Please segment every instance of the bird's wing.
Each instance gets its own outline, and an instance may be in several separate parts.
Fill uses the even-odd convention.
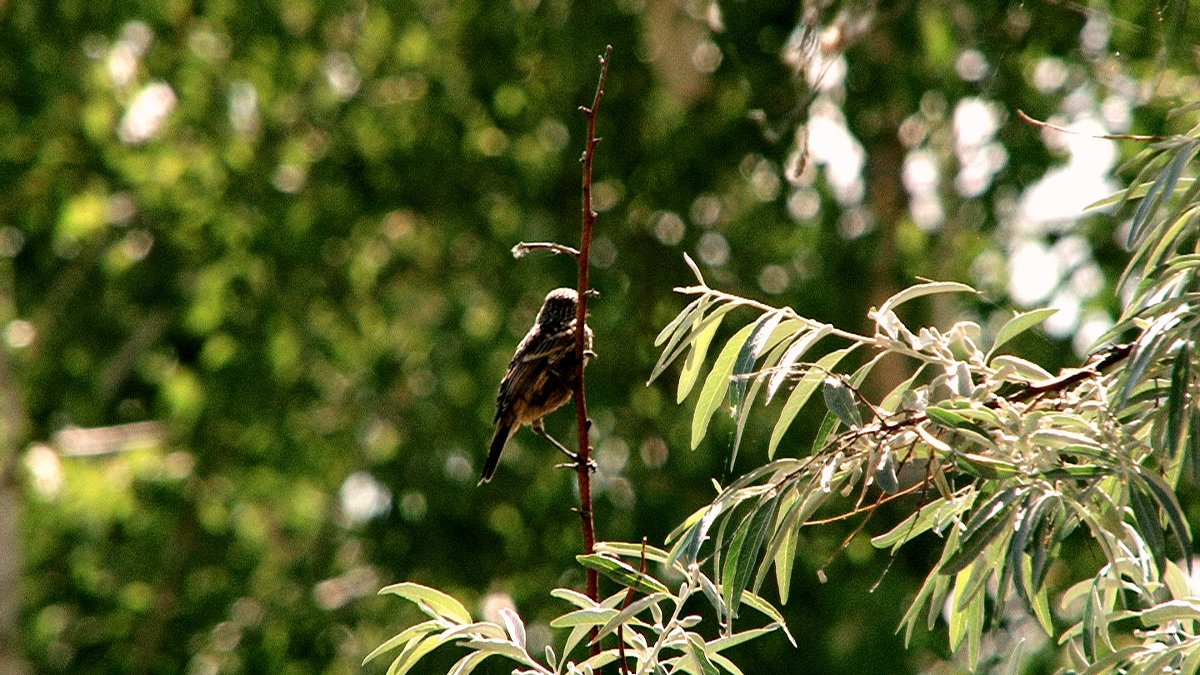
[[[545,339],[540,341],[538,345],[532,345],[526,354],[520,356],[520,361],[527,363],[543,360],[552,363],[559,360],[566,354],[574,350],[575,343],[574,336],[574,323],[570,328],[549,336]]]
[[[546,380],[553,377],[567,377],[568,373],[558,372],[574,350],[574,330],[567,330],[549,336],[544,339],[540,335],[530,334],[522,342],[517,351],[500,386],[497,398],[497,408],[496,421],[499,421],[504,412],[511,409],[512,400],[519,396],[546,390]]]

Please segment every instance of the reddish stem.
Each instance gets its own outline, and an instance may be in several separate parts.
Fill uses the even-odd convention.
[[[592,208],[592,182],[595,148],[598,142],[596,135],[596,121],[604,93],[604,87],[612,48],[609,44],[600,58],[601,70],[592,106],[583,109],[587,118],[587,139],[582,161],[582,230],[579,254],[579,281],[576,326],[585,326],[589,293],[589,263],[594,223],[597,215]],[[584,382],[585,331],[576,330],[577,367],[576,388],[574,395],[578,428],[578,458],[577,469],[584,550],[585,554],[593,553],[595,546],[595,533],[592,509],[589,427]],[[594,602],[599,603],[598,572],[590,567],[587,571],[587,596]],[[594,629],[591,635],[591,655],[601,652]]]

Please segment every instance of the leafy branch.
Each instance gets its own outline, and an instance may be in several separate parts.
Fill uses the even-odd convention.
[[[1200,418],[1192,361],[1200,323],[1191,308],[1200,297],[1199,182],[1183,176],[1200,150],[1199,132],[1163,140],[1139,159],[1142,169],[1131,188],[1100,204],[1133,210],[1127,242],[1133,253],[1120,285],[1129,299],[1124,314],[1082,366],[1053,375],[1031,361],[1001,351],[1012,339],[1047,319],[1055,310],[1039,309],[1014,315],[990,336],[971,320],[949,326],[909,328],[896,311],[907,302],[933,294],[975,292],[961,283],[927,282],[902,290],[868,314],[874,332],[861,335],[804,317],[789,307],[775,307],[710,288],[689,258],[696,284],[675,290],[694,299],[657,335],[662,352],[651,379],[683,359],[675,395],[681,403],[705,374],[693,412],[691,446],[699,446],[725,400],[736,425],[729,457],[734,463],[753,404],[784,397],[765,449],[767,462],[733,481],[669,536],[672,559],[698,564],[710,557],[728,605],[736,612],[740,592],[758,591],[772,569],[781,599],[786,602],[801,528],[854,517],[870,518],[882,504],[906,495],[920,496],[910,515],[871,542],[893,552],[929,531],[942,538],[942,554],[901,623],[908,639],[918,621],[931,627],[947,605],[951,647],[966,646],[968,664],[977,665],[987,616],[1000,616],[1011,588],[1049,636],[1058,635],[1046,584],[1049,569],[1068,537],[1082,526],[1091,535],[1105,558],[1093,578],[1085,580],[1083,619],[1059,639],[1078,642],[1080,667],[1117,662],[1149,672],[1162,663],[1200,662],[1188,621],[1200,619],[1174,560],[1192,553],[1191,533],[1174,491],[1186,461],[1200,468]],[[826,412],[809,452],[775,458],[798,414],[820,389]],[[878,401],[868,400],[861,387],[886,355],[909,361],[911,376]],[[1108,636],[1113,620],[1139,617],[1148,628],[1138,646],[1117,650]],[[711,365],[704,362],[723,319],[741,307],[758,314],[725,341]],[[855,352],[863,358],[855,368],[844,367]]]
[[[500,621],[474,621],[464,606],[448,594],[413,582],[396,584],[379,591],[411,601],[430,618],[412,626],[380,645],[364,659],[364,664],[384,654],[398,650],[388,675],[404,675],[431,651],[452,642],[471,651],[447,671],[453,675],[465,675],[490,657],[501,657],[518,664],[514,672],[523,675],[555,675],[596,672],[618,660],[626,673],[626,657],[632,659],[635,674],[741,672],[722,652],[738,644],[780,630],[795,644],[779,612],[762,598],[747,592],[743,601],[769,620],[763,625],[737,633],[730,632],[706,638],[696,630],[704,618],[694,612],[693,596],[706,599],[720,616],[730,614],[717,585],[696,566],[671,561],[667,552],[644,544],[597,543],[594,553],[578,556],[579,563],[619,584],[623,589],[598,602],[571,589],[557,588],[550,593],[573,608],[548,622],[551,628],[570,631],[557,649],[547,644],[538,655],[531,651],[524,622],[513,610],[500,610]],[[662,579],[635,568],[623,559],[655,562],[663,571]],[[587,640],[591,655],[580,661],[572,661],[568,656]],[[602,640],[614,635],[618,637],[618,645],[604,650],[593,649]],[[678,591],[672,592],[666,582],[679,584]]]

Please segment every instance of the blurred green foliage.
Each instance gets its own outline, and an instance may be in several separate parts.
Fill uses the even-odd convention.
[[[696,452],[687,452],[689,408],[676,409],[670,388],[644,385],[656,355],[652,338],[684,303],[670,288],[690,280],[680,253],[692,252],[714,286],[795,306],[807,315],[851,327],[885,296],[919,276],[970,281],[1004,301],[1021,195],[1068,154],[1013,111],[1152,134],[1168,127],[1165,110],[1198,87],[1191,56],[1172,40],[1189,28],[1153,3],[919,2],[908,4],[758,2],[514,0],[510,2],[63,2],[0,2],[0,296],[6,437],[0,460],[22,491],[21,538],[0,543],[21,553],[20,650],[35,672],[347,673],[409,617],[373,593],[385,583],[414,579],[486,608],[509,597],[531,623],[561,610],[545,591],[582,580],[573,479],[545,444],[519,433],[492,484],[476,488],[500,375],[548,288],[574,284],[572,261],[538,254],[514,262],[508,250],[520,240],[577,243],[583,117],[605,43],[615,46],[597,166],[593,325],[598,355],[587,380],[599,469],[596,517],[601,539],[656,541],[713,494],[709,479],[724,476],[729,429],[719,427]],[[801,649],[771,638],[735,654],[745,672],[913,672],[946,667],[939,634],[918,635],[906,653],[894,628],[931,560],[910,551],[891,565],[860,536],[827,564],[855,522],[809,532],[786,614]],[[994,106],[993,164],[980,184],[964,189],[954,178],[968,162],[954,127],[957,106],[974,99]],[[1103,274],[1078,309],[1111,314],[1112,273],[1125,262],[1107,221],[1082,222],[1083,261]],[[860,144],[863,162],[842,187],[806,149],[827,140],[809,120],[816,106]],[[932,191],[941,219],[914,218],[904,162],[918,149],[942,172]],[[1049,368],[1074,361],[1069,338],[1078,326],[1024,344]],[[147,437],[107,439],[95,428],[155,421]],[[761,452],[769,429],[750,423],[741,458]],[[1046,247],[1069,237],[1061,226],[1033,233]],[[94,453],[72,443],[74,427],[93,431]],[[788,436],[780,452],[804,454],[807,439]],[[571,415],[559,414],[548,426],[566,439]],[[815,58],[828,78],[804,77]],[[997,303],[969,309],[986,321]]]

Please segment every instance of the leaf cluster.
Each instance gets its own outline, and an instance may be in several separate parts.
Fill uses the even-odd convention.
[[[1082,527],[1104,555],[1094,578],[1085,580],[1083,619],[1061,635],[1083,668],[1120,663],[1141,672],[1195,658],[1186,586],[1168,579],[1179,571],[1172,559],[1191,554],[1192,536],[1175,492],[1185,463],[1200,468],[1200,415],[1192,360],[1200,325],[1193,308],[1197,298],[1199,183],[1184,176],[1200,149],[1196,129],[1188,135],[1159,142],[1139,159],[1143,167],[1133,187],[1101,205],[1126,204],[1133,212],[1127,239],[1133,255],[1120,283],[1128,302],[1120,319],[1082,366],[1052,375],[1034,362],[1000,351],[1014,338],[1048,318],[1054,309],[1038,309],[1013,316],[990,336],[975,322],[961,321],[945,329],[907,326],[896,311],[904,303],[930,294],[974,292],[962,284],[930,281],[900,291],[868,314],[874,332],[863,336],[803,317],[789,307],[774,307],[709,288],[693,264],[697,284],[675,290],[696,297],[657,336],[662,352],[652,378],[683,357],[676,396],[681,403],[698,380],[717,327],[732,310],[746,306],[759,314],[727,340],[704,377],[693,415],[692,446],[697,447],[726,398],[737,428],[729,455],[735,458],[750,409],[761,392],[766,403],[783,396],[766,449],[766,463],[731,482],[672,534],[673,555],[691,562],[704,562],[711,541],[714,571],[734,604],[742,589],[758,590],[771,569],[785,603],[801,528],[861,514],[868,518],[881,504],[912,494],[917,502],[907,517],[871,542],[893,552],[928,532],[941,539],[941,554],[902,621],[907,640],[919,622],[931,628],[946,607],[951,649],[965,647],[969,665],[978,664],[982,636],[1012,593],[1023,602],[1049,636],[1058,635],[1046,584],[1051,566],[1069,537]],[[781,439],[820,388],[826,413],[809,454],[776,459]],[[863,384],[885,357],[904,360],[909,376],[878,402],[863,395]],[[1110,623],[1134,617],[1148,627],[1133,646],[1113,647]],[[867,354],[861,366],[843,367],[854,351]],[[819,359],[811,356],[823,342],[833,342]]]
[[[735,634],[727,622],[723,631],[707,639],[699,630],[705,619],[684,606],[694,596],[706,598],[719,617],[727,618],[733,613],[721,589],[694,564],[685,566],[660,549],[643,545],[599,543],[594,554],[578,556],[580,564],[619,584],[622,589],[597,603],[577,591],[559,587],[550,594],[574,607],[549,622],[550,628],[570,630],[559,651],[547,644],[541,655],[531,652],[523,619],[513,610],[500,609],[498,621],[473,621],[461,603],[439,590],[413,583],[399,583],[384,588],[379,593],[397,595],[415,603],[430,619],[412,626],[380,645],[363,662],[400,648],[387,673],[397,675],[409,672],[426,654],[443,645],[453,642],[470,651],[449,670],[450,675],[467,675],[485,660],[497,655],[518,664],[514,672],[529,675],[592,674],[619,660],[623,672],[646,673],[687,673],[693,675],[742,674],[741,670],[721,652],[734,646],[781,629],[795,645],[779,612],[762,598],[747,592],[739,599],[771,620],[764,625]],[[578,661],[570,657],[592,634],[589,644],[617,636],[618,644]],[[649,562],[661,567],[663,578],[679,581],[678,591],[672,591],[664,581],[643,571]],[[642,571],[627,563],[623,558],[641,560]]]

